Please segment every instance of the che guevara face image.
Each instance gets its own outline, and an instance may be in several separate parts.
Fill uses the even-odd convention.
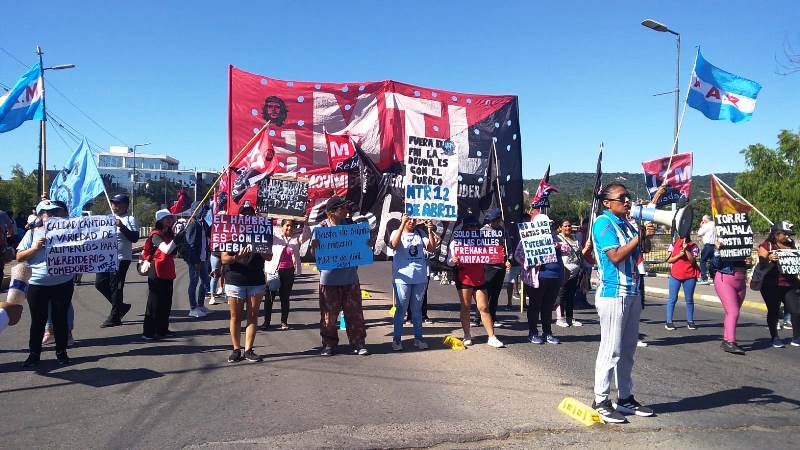
[[[276,96],[268,96],[265,100],[262,110],[262,117],[267,121],[278,126],[282,126],[287,117],[288,110],[284,101]]]

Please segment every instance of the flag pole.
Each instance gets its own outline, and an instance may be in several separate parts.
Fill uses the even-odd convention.
[[[693,74],[695,73],[696,65],[699,54],[699,47],[697,47],[697,51],[695,61],[692,67],[692,71],[691,71],[682,110],[676,133],[674,139],[672,149],[662,184],[662,186],[666,186],[674,155],[678,152],[678,148],[677,148],[679,136],[681,130],[688,102],[688,96],[691,90],[691,86],[693,79]]]
[[[716,180],[726,188],[736,195],[745,203],[749,206],[755,211],[765,220],[771,225],[775,224],[771,220],[739,193],[718,177],[712,175]]]
[[[209,195],[224,176],[229,173],[229,171],[232,165],[239,157],[252,143],[256,138],[266,127],[270,125],[271,121],[268,120],[239,151],[226,166],[225,168],[212,184],[207,191],[200,202],[198,202],[190,217],[187,221],[187,224],[191,222],[199,210],[202,205],[207,199]]]
[[[507,254],[505,258],[509,259],[513,256],[513,252],[508,247],[508,241],[506,237],[506,223],[500,183],[499,160],[494,139],[492,139],[492,151],[495,161],[495,172],[497,189],[497,193],[498,203],[500,207],[501,217],[503,224],[503,237],[504,245]]]
[[[46,113],[44,76],[43,61],[43,53],[41,47],[37,45],[36,48],[36,52],[39,58],[40,78],[42,93],[42,119],[40,120],[39,139],[39,159],[38,184],[37,188],[40,198],[47,194],[45,185],[46,181]]]

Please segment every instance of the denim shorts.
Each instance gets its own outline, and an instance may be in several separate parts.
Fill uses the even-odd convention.
[[[521,266],[512,266],[506,273],[503,282],[503,284],[509,284],[511,283],[520,275],[521,271]]]
[[[257,295],[263,295],[265,292],[265,285],[247,286],[238,286],[225,283],[225,293],[226,297],[240,299],[246,299],[252,296]]]

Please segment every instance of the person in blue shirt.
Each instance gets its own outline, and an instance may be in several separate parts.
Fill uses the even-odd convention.
[[[639,279],[640,275],[637,269],[641,237],[626,218],[631,206],[631,197],[625,186],[619,183],[609,183],[599,194],[604,210],[594,221],[591,234],[600,273],[600,283],[596,292],[595,306],[598,313],[601,330],[601,339],[595,366],[594,399],[592,406],[607,423],[623,423],[627,421],[621,413],[652,417],[653,411],[637,402],[633,396],[631,375],[639,334],[639,322],[641,310]],[[616,405],[609,398],[612,377],[616,379],[618,393]],[[654,224],[648,223],[645,228],[645,237],[652,236],[655,232]]]
[[[66,217],[66,209],[57,202],[45,199],[37,205],[36,210],[39,219],[38,226],[27,231],[17,249],[17,262],[27,262],[31,269],[27,298],[31,319],[29,345],[29,355],[22,367],[34,367],[39,364],[45,327],[48,317],[48,308],[51,308],[55,340],[56,357],[59,364],[64,365],[69,364],[70,360],[67,354],[68,337],[69,333],[67,317],[73,294],[73,275],[48,275],[45,248],[45,223],[49,218]]]

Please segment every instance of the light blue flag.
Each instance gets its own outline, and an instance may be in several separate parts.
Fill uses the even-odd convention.
[[[734,123],[750,120],[754,110],[757,96],[761,88],[760,84],[715,67],[704,59],[698,50],[695,72],[693,73],[687,100],[687,104],[703,113],[708,118],[714,120],[729,120]]]
[[[55,176],[50,189],[50,199],[63,201],[67,205],[70,217],[76,217],[81,215],[83,206],[105,191],[103,182],[88,144],[85,138],[67,161],[64,168]]]
[[[21,125],[26,120],[41,120],[44,116],[43,87],[40,65],[37,63],[26,72],[17,82],[12,89],[0,97],[0,133],[10,131]]]

